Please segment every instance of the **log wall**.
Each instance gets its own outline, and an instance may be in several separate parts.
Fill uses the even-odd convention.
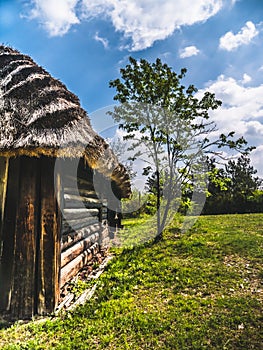
[[[93,183],[93,171],[82,161],[80,161],[77,173],[77,180],[74,165],[74,161],[71,166],[69,159],[62,164],[62,168],[67,170],[62,172],[63,174],[64,203],[62,211],[63,215],[62,226],[61,253],[61,270],[60,287],[62,287],[86,265],[89,261],[93,259],[99,251],[101,247],[107,245],[108,236],[107,223],[107,201],[102,199],[100,194],[96,193]]]
[[[0,158],[0,252],[0,313],[15,319],[31,318],[35,314],[45,314],[53,312],[59,302],[61,288],[89,262],[94,258],[101,248],[107,246],[109,239],[107,219],[107,201],[101,194],[97,194],[93,185],[93,171],[80,160],[77,178],[73,163],[61,161],[56,172],[57,160],[53,158],[42,157],[38,158],[24,156],[10,159]],[[101,190],[103,194],[103,181]]]

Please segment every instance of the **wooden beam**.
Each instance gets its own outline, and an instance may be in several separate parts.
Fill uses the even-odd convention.
[[[38,284],[38,295],[37,310],[38,314],[44,314],[52,312],[58,304],[59,296],[60,249],[61,249],[60,239],[61,235],[61,213],[57,202],[61,200],[60,189],[60,175],[56,174],[54,179],[54,172],[55,158],[41,158],[41,186],[40,190],[41,206],[40,219],[39,258],[38,267],[39,271]],[[56,180],[57,188],[54,183]]]
[[[102,204],[99,199],[86,198],[84,197],[69,195],[65,195],[64,198],[65,208],[67,209],[80,208],[78,209],[85,208],[101,208]]]
[[[0,157],[0,257],[1,255],[1,245],[2,239],[1,241],[3,223],[4,217],[4,213],[6,197],[7,184],[8,178],[8,172],[9,158],[4,157]]]
[[[6,195],[4,215],[3,223],[2,228],[2,244],[0,264],[0,310],[9,312],[10,310],[12,291],[12,282],[14,273],[13,269],[14,265],[15,245],[15,237],[16,215],[19,192],[19,190],[20,158],[10,159],[9,165],[7,186]]]
[[[77,230],[86,227],[88,227],[100,221],[98,219],[97,217],[89,217],[91,218],[86,218],[82,219],[72,220],[64,222],[63,227],[63,234],[71,232],[73,230]]]
[[[89,226],[75,231],[73,230],[72,230],[66,234],[64,232],[62,236],[61,250],[63,251],[82,239],[87,237],[95,233],[99,233],[101,229],[101,225],[100,223],[96,223],[94,224]]]
[[[64,209],[63,211],[63,215],[66,221],[79,219],[90,218],[88,217],[98,216],[99,214],[99,209],[94,208],[90,209],[86,208],[82,209],[83,208],[75,208],[71,209]]]
[[[80,271],[80,269],[84,267],[93,257],[98,252],[99,248],[98,243],[94,243],[89,249],[76,257],[76,258],[66,265],[61,269],[61,274],[60,285],[62,288],[65,284],[67,282]]]
[[[36,270],[37,248],[38,214],[39,209],[38,196],[38,158],[20,157],[20,172],[19,195],[17,209],[15,233],[15,248],[14,261],[11,302],[10,308],[11,317],[24,318],[32,317],[35,312],[35,292]]]
[[[85,188],[77,188],[77,189],[73,187],[64,187],[64,193],[67,194],[71,195],[75,195],[83,197],[98,198],[97,194],[94,189],[94,188],[89,189]]]
[[[100,241],[99,240],[100,235],[97,233],[96,233],[78,242],[73,246],[61,253],[61,267],[65,266],[67,264],[78,256],[84,251],[86,250],[96,242]]]

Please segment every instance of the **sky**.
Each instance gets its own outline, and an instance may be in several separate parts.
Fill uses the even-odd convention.
[[[74,93],[79,97],[82,107],[88,112],[94,129],[100,133],[114,124],[103,112],[114,103],[113,98],[115,91],[109,88],[109,81],[119,77],[119,69],[128,63],[128,57],[132,56],[137,59],[143,58],[153,62],[158,57],[179,73],[182,68],[187,68],[187,73],[184,81],[185,85],[193,84],[198,88],[200,96],[207,90],[215,93],[217,98],[223,101],[222,107],[210,114],[221,132],[235,130],[237,137],[244,136],[248,143],[257,147],[251,154],[252,163],[258,170],[258,174],[263,176],[263,165],[262,159],[263,144],[263,0],[55,0],[0,0],[0,43],[11,46],[26,54],[30,55],[37,64],[43,67],[55,78],[59,79]]]

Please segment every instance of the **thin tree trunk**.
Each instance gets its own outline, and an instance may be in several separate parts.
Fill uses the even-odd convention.
[[[158,168],[156,172],[157,184],[157,236],[159,239],[159,241],[162,237],[162,231],[160,230],[161,226],[160,205],[161,197],[160,180],[160,175],[159,170]]]

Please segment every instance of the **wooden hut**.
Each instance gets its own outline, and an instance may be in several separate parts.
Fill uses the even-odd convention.
[[[109,237],[109,227],[116,225],[116,209],[120,204],[120,198],[129,196],[130,190],[129,177],[124,167],[120,164],[108,145],[92,128],[86,113],[80,106],[79,99],[64,86],[60,81],[53,78],[29,57],[9,47],[0,46],[0,237],[0,313],[15,318],[28,318],[35,314],[46,314],[52,312],[59,303],[60,288],[71,278],[106,244]]]

